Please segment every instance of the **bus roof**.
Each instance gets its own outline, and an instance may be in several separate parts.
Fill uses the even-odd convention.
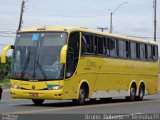
[[[57,26],[45,26],[41,27],[33,27],[20,29],[22,30],[18,32],[30,32],[45,31],[54,31],[65,32],[80,31],[86,32],[88,33],[92,33],[96,34],[101,35],[112,37],[123,39],[129,40],[132,41],[144,42],[145,43],[156,44],[158,43],[152,40],[146,40],[138,38],[130,37],[117,34],[113,34],[111,33],[98,31],[86,28],[87,27],[73,27]]]

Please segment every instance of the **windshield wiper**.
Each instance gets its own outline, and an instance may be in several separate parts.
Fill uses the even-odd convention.
[[[37,56],[36,60],[35,60],[35,63],[34,63],[35,65],[34,65],[33,78],[35,78],[36,79],[35,75],[36,76],[35,70],[36,71],[36,68],[37,66],[40,68],[40,71],[42,72],[42,74],[44,76],[44,79],[47,79],[47,77],[43,69],[42,69],[41,65],[40,65],[38,60],[39,59],[39,54]],[[36,65],[38,65],[36,66]]]
[[[21,76],[20,78],[21,80],[24,76],[24,74],[27,68],[28,68],[28,64],[30,60],[30,52],[29,50],[25,58],[26,61],[24,63],[21,73],[20,72]]]

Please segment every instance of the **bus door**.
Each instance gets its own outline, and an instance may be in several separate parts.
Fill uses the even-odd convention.
[[[78,67],[77,69],[79,59],[79,55],[80,41],[80,32],[72,32],[69,37],[68,44],[67,58],[66,67],[65,80],[66,78],[65,83],[65,92],[71,95],[70,96],[70,97],[74,97],[73,96],[76,92],[77,88],[76,90],[77,79],[76,76],[77,78],[77,71]]]

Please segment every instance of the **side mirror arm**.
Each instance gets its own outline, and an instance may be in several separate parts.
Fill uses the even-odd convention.
[[[60,63],[62,64],[66,64],[67,52],[68,46],[66,45],[64,45],[61,50],[60,59]]]
[[[1,58],[1,63],[4,63],[5,65],[6,61],[6,53],[9,51],[7,50],[14,49],[14,46],[12,45],[8,45],[6,46],[2,49]]]

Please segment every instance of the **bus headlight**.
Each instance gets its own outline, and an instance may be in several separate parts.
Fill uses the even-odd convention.
[[[56,86],[48,87],[49,90],[59,90],[63,88],[63,86],[57,85]]]
[[[63,88],[63,86],[53,86],[53,90],[58,90]]]
[[[11,88],[17,89],[21,89],[21,87],[16,85],[11,85]]]

